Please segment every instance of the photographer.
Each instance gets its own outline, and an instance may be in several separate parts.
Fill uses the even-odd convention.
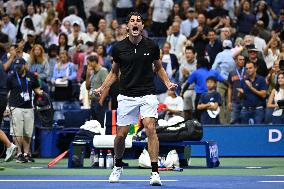
[[[11,113],[11,126],[10,131],[12,135],[18,149],[16,161],[19,163],[34,162],[31,156],[30,150],[31,138],[33,133],[34,125],[34,112],[32,106],[32,90],[38,95],[42,95],[42,90],[40,90],[38,81],[32,73],[28,71],[28,66],[26,62],[23,58],[17,58],[13,61],[15,72],[8,76],[7,83],[7,89],[9,96],[8,100]]]
[[[277,79],[275,89],[273,89],[270,95],[267,103],[267,107],[270,108],[274,108],[274,110],[272,114],[272,123],[275,124],[283,124],[284,122],[284,115],[283,111],[284,105],[284,72],[282,71],[277,75]]]

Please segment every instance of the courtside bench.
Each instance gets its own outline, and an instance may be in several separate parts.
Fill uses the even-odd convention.
[[[217,142],[215,141],[183,141],[179,142],[160,142],[160,146],[175,147],[185,147],[195,145],[199,145],[204,146],[205,150],[206,163],[206,167],[211,168],[218,167],[220,163],[219,160],[218,149]],[[104,146],[93,146],[91,142],[85,141],[78,142],[74,141],[70,146],[69,155],[68,168],[79,167],[83,167],[83,161],[86,148],[87,145],[90,145],[98,149],[106,149],[106,147]],[[132,141],[132,147],[138,147],[145,148],[147,144],[147,142],[143,141]],[[81,154],[81,158],[80,165],[73,165],[72,160],[74,157],[74,153],[79,154]],[[79,151],[74,149],[74,144],[79,144],[80,146]],[[110,147],[107,148],[110,149]]]

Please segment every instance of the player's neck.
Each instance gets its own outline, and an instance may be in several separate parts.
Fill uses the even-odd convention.
[[[136,36],[129,35],[129,39],[131,42],[132,43],[136,45],[142,40],[142,35]]]

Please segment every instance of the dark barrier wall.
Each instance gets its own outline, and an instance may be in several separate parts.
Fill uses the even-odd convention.
[[[204,135],[203,140],[214,140],[217,142],[219,151],[219,156],[284,156],[284,125],[255,125],[251,126],[204,126]],[[203,148],[196,146],[192,146],[192,156],[202,156],[205,152]]]

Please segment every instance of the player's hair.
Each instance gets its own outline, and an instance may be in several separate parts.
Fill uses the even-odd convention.
[[[133,16],[137,16],[138,17],[139,16],[141,18],[142,22],[143,25],[144,23],[144,22],[143,18],[141,14],[135,11],[135,12],[128,13],[130,14],[128,15],[126,20],[126,24],[129,22],[131,17]]]

